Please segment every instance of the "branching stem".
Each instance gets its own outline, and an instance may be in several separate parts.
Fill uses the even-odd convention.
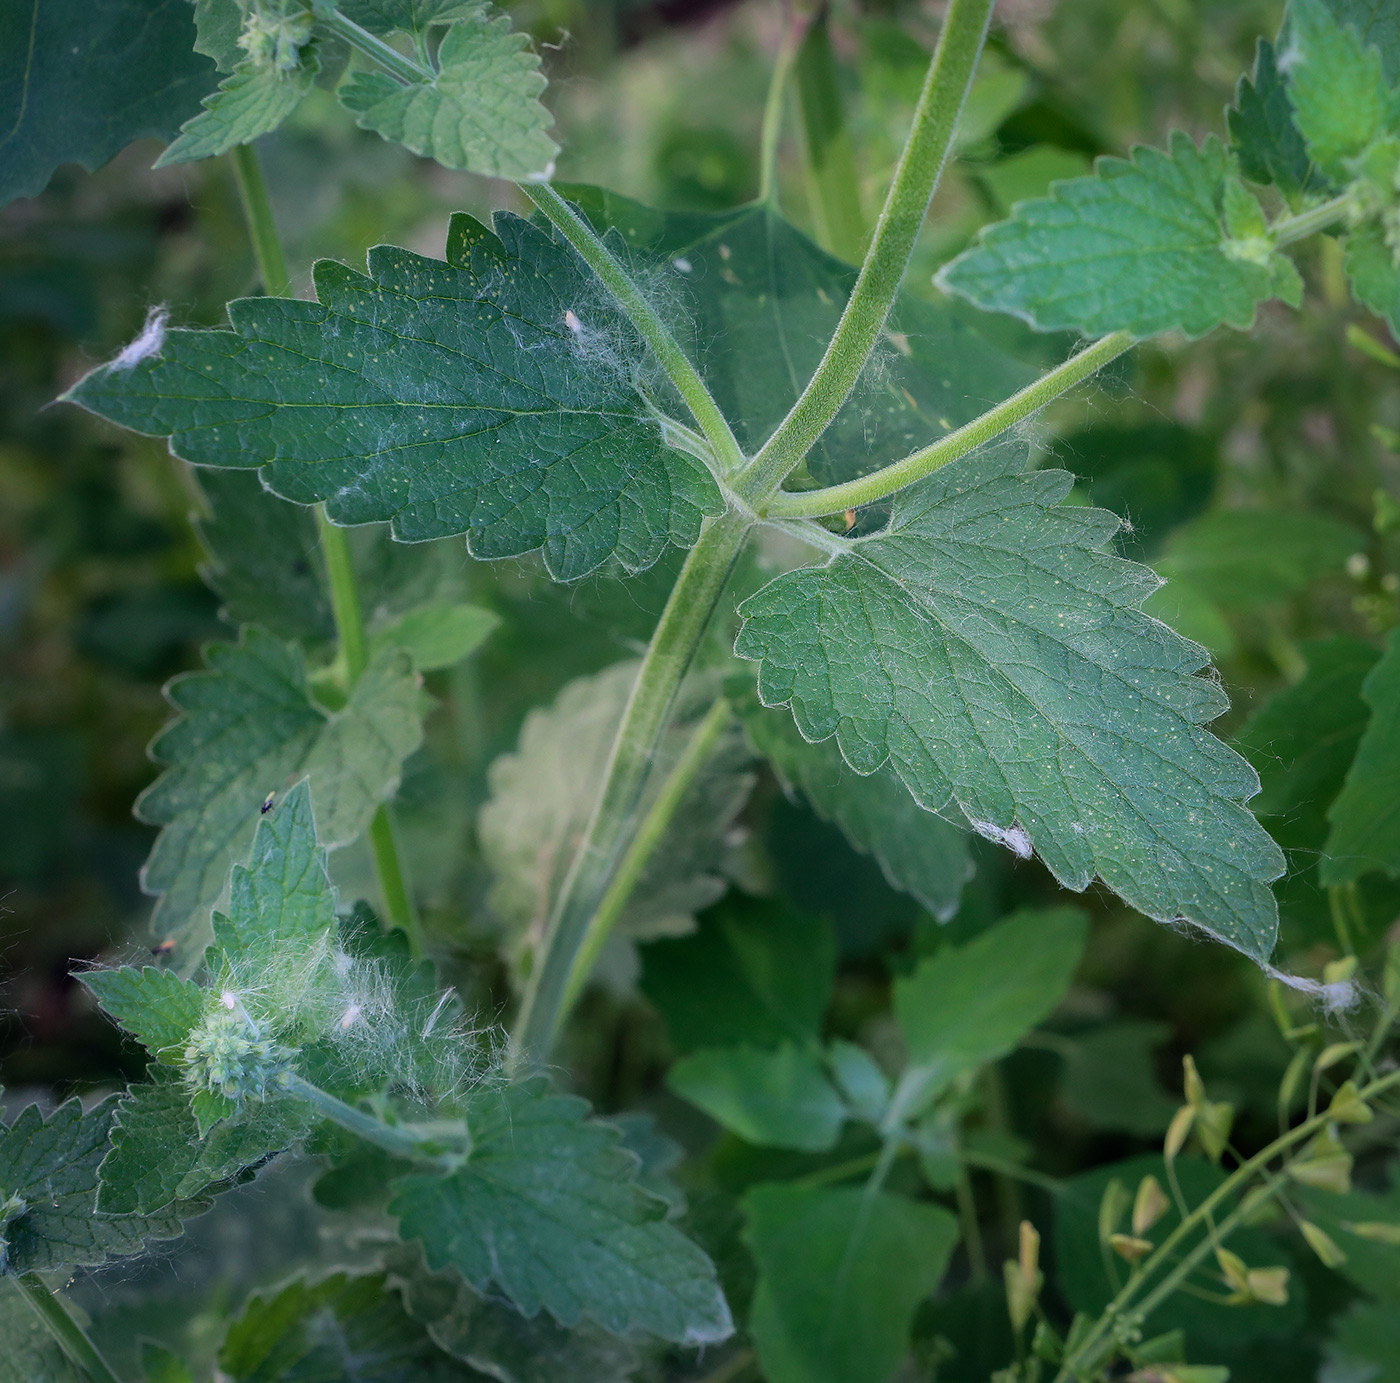
[[[335,5],[319,0],[313,0],[312,10],[318,23],[372,60],[396,78],[410,85],[434,81],[436,75],[428,66],[420,64],[405,56],[386,42],[339,12]]]
[[[354,686],[368,664],[368,643],[348,542],[343,530],[330,521],[323,504],[315,507],[336,629],[350,687]],[[291,281],[256,148],[239,144],[231,154],[258,271],[266,292],[272,296],[289,296]],[[381,802],[371,823],[369,840],[388,922],[406,933],[414,958],[424,955],[423,929],[406,882],[390,806]]]
[[[51,1291],[37,1274],[29,1273],[17,1277],[17,1284],[29,1304],[53,1338],[72,1362],[87,1376],[91,1383],[122,1383],[119,1378],[68,1310],[61,1297]]]
[[[440,1152],[440,1140],[425,1137],[411,1128],[391,1125],[341,1100],[290,1071],[281,1077],[282,1084],[287,1093],[311,1106],[318,1114],[365,1141],[396,1157],[439,1164],[449,1170],[456,1167],[470,1147],[465,1124],[462,1130],[461,1147],[450,1153]]]
[[[1028,417],[1129,349],[1135,341],[1127,332],[1116,332],[1091,344],[1054,369],[977,418],[934,443],[871,474],[849,482],[806,492],[778,492],[763,507],[764,518],[804,518],[843,513],[893,494],[973,450]]]
[[[952,0],[923,86],[910,135],[900,159],[860,274],[820,365],[788,415],[743,472],[739,492],[750,504],[759,504],[771,494],[817,441],[850,395],[882,333],[943,168],[987,32],[994,0]]]

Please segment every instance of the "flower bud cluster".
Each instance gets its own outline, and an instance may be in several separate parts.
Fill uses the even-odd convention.
[[[257,5],[248,16],[237,44],[247,53],[250,61],[261,70],[293,71],[301,65],[301,50],[310,40],[312,29],[311,13],[303,9],[284,14],[271,11]]]
[[[234,1101],[250,1098],[264,1099],[272,1082],[290,1067],[292,1053],[266,1036],[233,996],[226,994],[200,1025],[191,1031],[184,1055],[188,1082],[196,1090],[206,1090]]]

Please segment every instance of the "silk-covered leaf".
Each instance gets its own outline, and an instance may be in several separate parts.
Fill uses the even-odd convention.
[[[673,1064],[666,1077],[671,1091],[707,1113],[723,1126],[753,1144],[815,1152],[834,1147],[846,1117],[846,1108],[815,1050],[789,1043],[772,1050],[749,1046],[703,1049]]]
[[[416,607],[381,630],[371,642],[374,650],[387,646],[399,648],[408,654],[415,669],[421,672],[454,666],[481,644],[501,622],[494,612],[476,605],[439,603]]]
[[[205,110],[184,125],[178,138],[172,142],[157,162],[157,167],[214,157],[242,144],[247,144],[279,127],[312,88],[317,70],[314,54],[308,54],[300,64],[287,71],[272,64],[251,59],[240,62],[214,93],[204,98]]]
[[[421,1241],[428,1266],[435,1271],[452,1264],[479,1292],[493,1286],[530,1318],[542,1309],[568,1327],[585,1316],[616,1335],[640,1330],[677,1342],[700,1344],[728,1338],[733,1325],[710,1260],[667,1219],[667,1204],[637,1186],[637,1157],[620,1148],[617,1128],[589,1117],[585,1101],[552,1093],[541,1079],[478,1093],[467,1109],[473,1147],[461,1169],[449,1175],[408,1175],[395,1181],[391,1212],[399,1217],[402,1237]]]
[[[737,652],[759,662],[759,696],[768,706],[790,705],[803,736],[816,742],[835,736],[848,765],[866,775],[890,764],[922,806],[939,812],[957,804],[974,829],[1025,857],[1036,851],[1063,885],[1081,891],[1096,874],[1133,906],[1159,921],[1190,921],[1260,960],[1274,945],[1278,913],[1268,883],[1282,871],[1280,851],[1241,804],[1259,788],[1253,769],[1203,728],[1227,705],[1217,685],[1199,676],[1207,654],[1140,611],[1141,602],[1159,583],[1151,572],[1105,551],[1119,521],[1105,512],[1060,504],[1072,483],[1064,472],[1023,473],[1023,455],[1009,448],[956,462],[898,498],[888,530],[851,544],[825,565],[785,573],[744,602]]]
[[[195,32],[189,0],[15,0],[0,9],[0,206],[18,197],[38,196],[59,164],[74,162],[93,172],[133,140],[152,136],[166,140],[199,109],[200,99],[216,84],[215,64],[193,50]]]
[[[42,1319],[33,1309],[17,1283],[0,1275],[0,1340],[4,1340],[4,1348],[0,1350],[0,1383],[88,1383],[88,1377],[70,1362]]]
[[[716,214],[659,211],[600,188],[568,187],[587,217],[633,265],[692,357],[746,450],[756,450],[786,415],[818,365],[854,283],[857,270],[831,256],[764,204]],[[838,483],[874,471],[968,421],[1030,381],[1034,372],[985,341],[951,310],[903,293],[896,300],[876,360],[807,458],[808,472],[820,484]]]
[[[553,119],[539,98],[546,84],[527,35],[513,30],[509,17],[479,12],[452,22],[436,52],[433,79],[406,85],[383,72],[354,72],[336,93],[361,126],[451,168],[519,180],[549,176],[558,147],[547,133]]]
[[[83,973],[81,977],[106,1011],[118,1024],[135,1036],[155,1059],[169,1064],[182,1053],[190,1032],[204,1017],[207,997],[200,986],[173,971],[148,966],[143,968],[127,967]]]
[[[341,710],[329,715],[312,699],[301,651],[251,626],[237,645],[211,645],[206,651],[207,671],[179,676],[167,688],[167,697],[180,714],[153,742],[151,755],[168,768],[138,799],[137,811],[142,820],[163,826],[143,873],[143,887],[160,896],[153,921],[158,934],[180,940],[184,953],[195,954],[208,939],[207,916],[223,892],[232,863],[247,850],[268,794],[281,792],[303,776],[308,777],[322,846],[338,849],[364,832],[377,806],[397,788],[401,763],[421,742],[420,688],[405,653],[388,648],[373,660]]]
[[[220,1124],[201,1139],[190,1106],[190,1093],[175,1074],[161,1071],[152,1083],[131,1087],[120,1100],[112,1133],[112,1146],[100,1165],[99,1209],[104,1212],[152,1214],[231,1179],[287,1147],[308,1131],[313,1121],[304,1105],[290,1100],[273,1101],[254,1107],[243,1120]]]
[[[837,958],[835,935],[827,920],[803,916],[781,904],[732,894],[705,916],[696,935],[658,941],[644,947],[642,990],[664,1016],[672,1042],[682,1051],[741,1044],[777,1046],[787,1041],[809,1044],[817,1039],[832,994]]]
[[[759,1267],[758,1287],[750,1315],[750,1328],[766,1378],[773,1383],[888,1383],[910,1350],[910,1332],[915,1309],[937,1288],[958,1237],[957,1220],[941,1207],[884,1193],[870,1195],[861,1190],[808,1189],[777,1184],[756,1187],[745,1196],[746,1238]]]
[[[1368,45],[1357,30],[1331,13],[1324,0],[1291,0],[1289,11],[1289,44],[1286,54],[1290,96],[1296,124],[1315,163],[1336,182],[1346,184],[1354,174],[1350,163],[1381,135],[1393,130],[1400,115],[1400,94],[1386,74],[1379,50]]]
[[[1233,173],[1226,150],[1212,135],[1198,149],[1186,135],[1176,132],[1167,152],[1139,147],[1129,159],[1100,158],[1094,176],[1056,184],[1049,197],[1020,203],[1011,218],[982,231],[977,243],[939,270],[937,284],[985,309],[1014,314],[1041,331],[1069,327],[1094,338],[1120,329],[1144,337],[1176,329],[1196,338],[1223,324],[1245,330],[1252,325],[1258,304],[1274,296],[1291,296],[1296,286],[1280,256],[1252,238],[1237,238],[1226,223],[1227,186],[1233,181],[1238,196],[1249,197]]]
[[[797,788],[819,816],[838,825],[854,848],[874,856],[891,885],[912,895],[935,916],[945,920],[957,910],[964,885],[973,873],[966,832],[918,804],[888,767],[866,777],[855,773],[845,763],[835,742],[808,743],[788,716],[771,713],[755,704],[745,716],[745,729],[756,751],[767,759],[781,779]]]
[[[181,1233],[180,1216],[196,1209],[188,1204],[169,1207],[159,1216],[105,1214],[97,1212],[98,1168],[109,1146],[116,1101],[108,1100],[86,1112],[77,1100],[69,1100],[45,1118],[34,1104],[23,1108],[9,1127],[0,1125],[0,1189],[6,1197],[0,1204],[0,1274],[39,1272],[75,1266],[96,1266],[113,1258],[139,1253],[149,1240],[175,1238]]]
[[[1321,882],[1328,886],[1351,882],[1370,870],[1383,870],[1393,876],[1400,875],[1400,632],[1392,632],[1383,655],[1362,684],[1362,697],[1372,712],[1343,786],[1328,812],[1331,828],[1319,868]]]
[[[1004,1056],[1062,1001],[1077,969],[1087,936],[1087,920],[1076,907],[1019,912],[962,945],[947,944],[921,962],[910,975],[895,982],[894,1012],[905,1041],[910,1066],[906,1078],[927,1100],[944,1089],[958,1076]]]
[[[1359,227],[1347,236],[1345,244],[1345,265],[1354,297],[1365,307],[1386,321],[1393,333],[1400,334],[1400,268],[1388,243],[1384,226],[1379,222],[1370,222]]]
[[[1274,184],[1289,201],[1295,203],[1304,192],[1317,192],[1322,179],[1315,173],[1305,143],[1294,122],[1293,110],[1273,43],[1259,39],[1252,77],[1241,77],[1237,85],[1234,104],[1227,112],[1228,127],[1243,176],[1256,184]]]
[[[491,798],[481,812],[479,830],[483,854],[495,877],[487,900],[517,946],[537,938],[571,862],[573,849],[592,811],[614,738],[637,674],[637,664],[629,661],[569,684],[551,706],[531,711],[522,727],[517,751],[498,757],[489,772]],[[727,887],[718,871],[728,831],[753,786],[741,733],[734,727],[725,732],[678,805],[670,826],[649,860],[620,918],[618,936],[635,939],[688,931],[695,912],[715,901]],[[688,691],[678,716],[658,749],[651,790],[639,809],[645,812],[684,748],[705,705],[699,687]]]
[[[461,214],[450,222],[446,263],[387,246],[370,251],[368,276],[327,260],[315,266],[318,302],[265,298],[232,302],[229,331],[169,331],[157,353],[126,369],[109,364],[91,373],[64,396],[126,427],[169,438],[172,452],[198,465],[262,469],[269,488],[302,504],[325,500],[330,518],[348,526],[385,520],[406,543],[465,533],[476,556],[503,559],[540,548],[555,579],[579,578],[614,557],[629,571],[651,566],[671,542],[688,547],[698,535],[702,515],[721,508],[717,487],[701,461],[667,446],[628,370],[643,348],[621,314],[602,300],[587,269],[564,242],[515,216],[500,214],[493,233]]]

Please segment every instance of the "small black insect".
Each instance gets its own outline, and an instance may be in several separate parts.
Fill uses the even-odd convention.
[[[265,815],[270,811],[274,803],[275,797],[275,792],[269,792],[264,800],[260,809],[260,814]]]

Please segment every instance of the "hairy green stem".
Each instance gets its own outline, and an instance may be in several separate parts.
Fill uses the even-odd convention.
[[[646,866],[670,826],[685,795],[712,754],[719,739],[733,718],[730,701],[720,696],[695,728],[677,761],[638,826],[590,923],[564,995],[564,1012],[572,1008],[607,939],[626,906]]]
[[[843,513],[895,493],[980,446],[1042,408],[1131,348],[1135,339],[1126,332],[1116,332],[1098,340],[984,414],[927,447],[859,479],[807,492],[777,492],[763,507],[764,518],[806,518]]]
[[[1109,1304],[1086,1336],[1063,1363],[1054,1383],[1069,1383],[1100,1361],[1113,1342],[1105,1337],[1111,1334],[1114,1321],[1122,1317],[1154,1273],[1164,1267],[1183,1240],[1202,1225],[1209,1225],[1215,1209],[1272,1160],[1318,1131],[1328,1122],[1327,1111],[1313,1116],[1281,1135],[1258,1153],[1244,1162],[1189,1215],[1185,1216]],[[1400,1082],[1400,1071],[1394,1071],[1366,1085],[1358,1093],[1362,1100],[1369,1101]],[[1208,1235],[1204,1243],[1212,1248],[1218,1236]],[[1237,1211],[1221,1223],[1236,1223]],[[1159,1303],[1158,1288],[1147,1300]]]
[[[1351,193],[1343,193],[1307,211],[1277,219],[1269,228],[1276,245],[1282,247],[1302,240],[1318,232],[1328,229],[1346,218],[1352,204]]]
[[[776,176],[787,84],[801,39],[801,24],[796,15],[790,14],[772,72],[763,110],[760,146],[760,182],[758,200],[776,207],[777,192]]]
[[[50,1290],[36,1273],[19,1275],[16,1281],[25,1298],[53,1338],[76,1367],[80,1369],[92,1383],[121,1383],[119,1377],[105,1360],[82,1328],[69,1312],[61,1298]]]
[[[729,425],[695,366],[689,360],[662,318],[600,238],[568,201],[545,182],[519,183],[520,189],[571,245],[604,285],[649,347],[699,425],[723,474],[737,470],[743,455]]]
[[[952,0],[927,74],[910,133],[855,286],[820,365],[788,415],[743,472],[739,492],[751,505],[763,502],[803,458],[837,414],[855,386],[882,333],[948,155],[986,35],[994,0]]]
[[[553,908],[543,941],[534,963],[512,1037],[510,1063],[516,1071],[546,1060],[566,1011],[567,998],[582,982],[574,977],[595,915],[606,897],[635,827],[636,809],[651,772],[657,744],[666,727],[679,690],[751,526],[750,517],[737,510],[707,522],[697,543],[688,556],[655,630],[619,727],[599,798]]]
[[[345,16],[333,5],[320,0],[313,0],[312,9],[317,22],[406,84],[412,85],[435,80],[435,74],[430,67],[415,62],[399,52],[386,42]]]
[[[323,505],[316,505],[317,521],[338,639],[351,688],[369,663],[367,638],[347,537],[329,518]],[[289,296],[291,287],[284,254],[256,148],[240,144],[231,155],[260,278],[269,296]],[[380,803],[370,826],[369,840],[388,922],[406,933],[414,958],[424,955],[423,929],[406,882],[390,806]]]
[[[436,1164],[450,1170],[457,1166],[469,1145],[465,1125],[462,1132],[462,1147],[447,1155],[440,1151],[438,1139],[428,1138],[410,1128],[391,1125],[341,1100],[294,1073],[288,1072],[280,1078],[286,1093],[306,1103],[324,1118],[395,1157]]]

